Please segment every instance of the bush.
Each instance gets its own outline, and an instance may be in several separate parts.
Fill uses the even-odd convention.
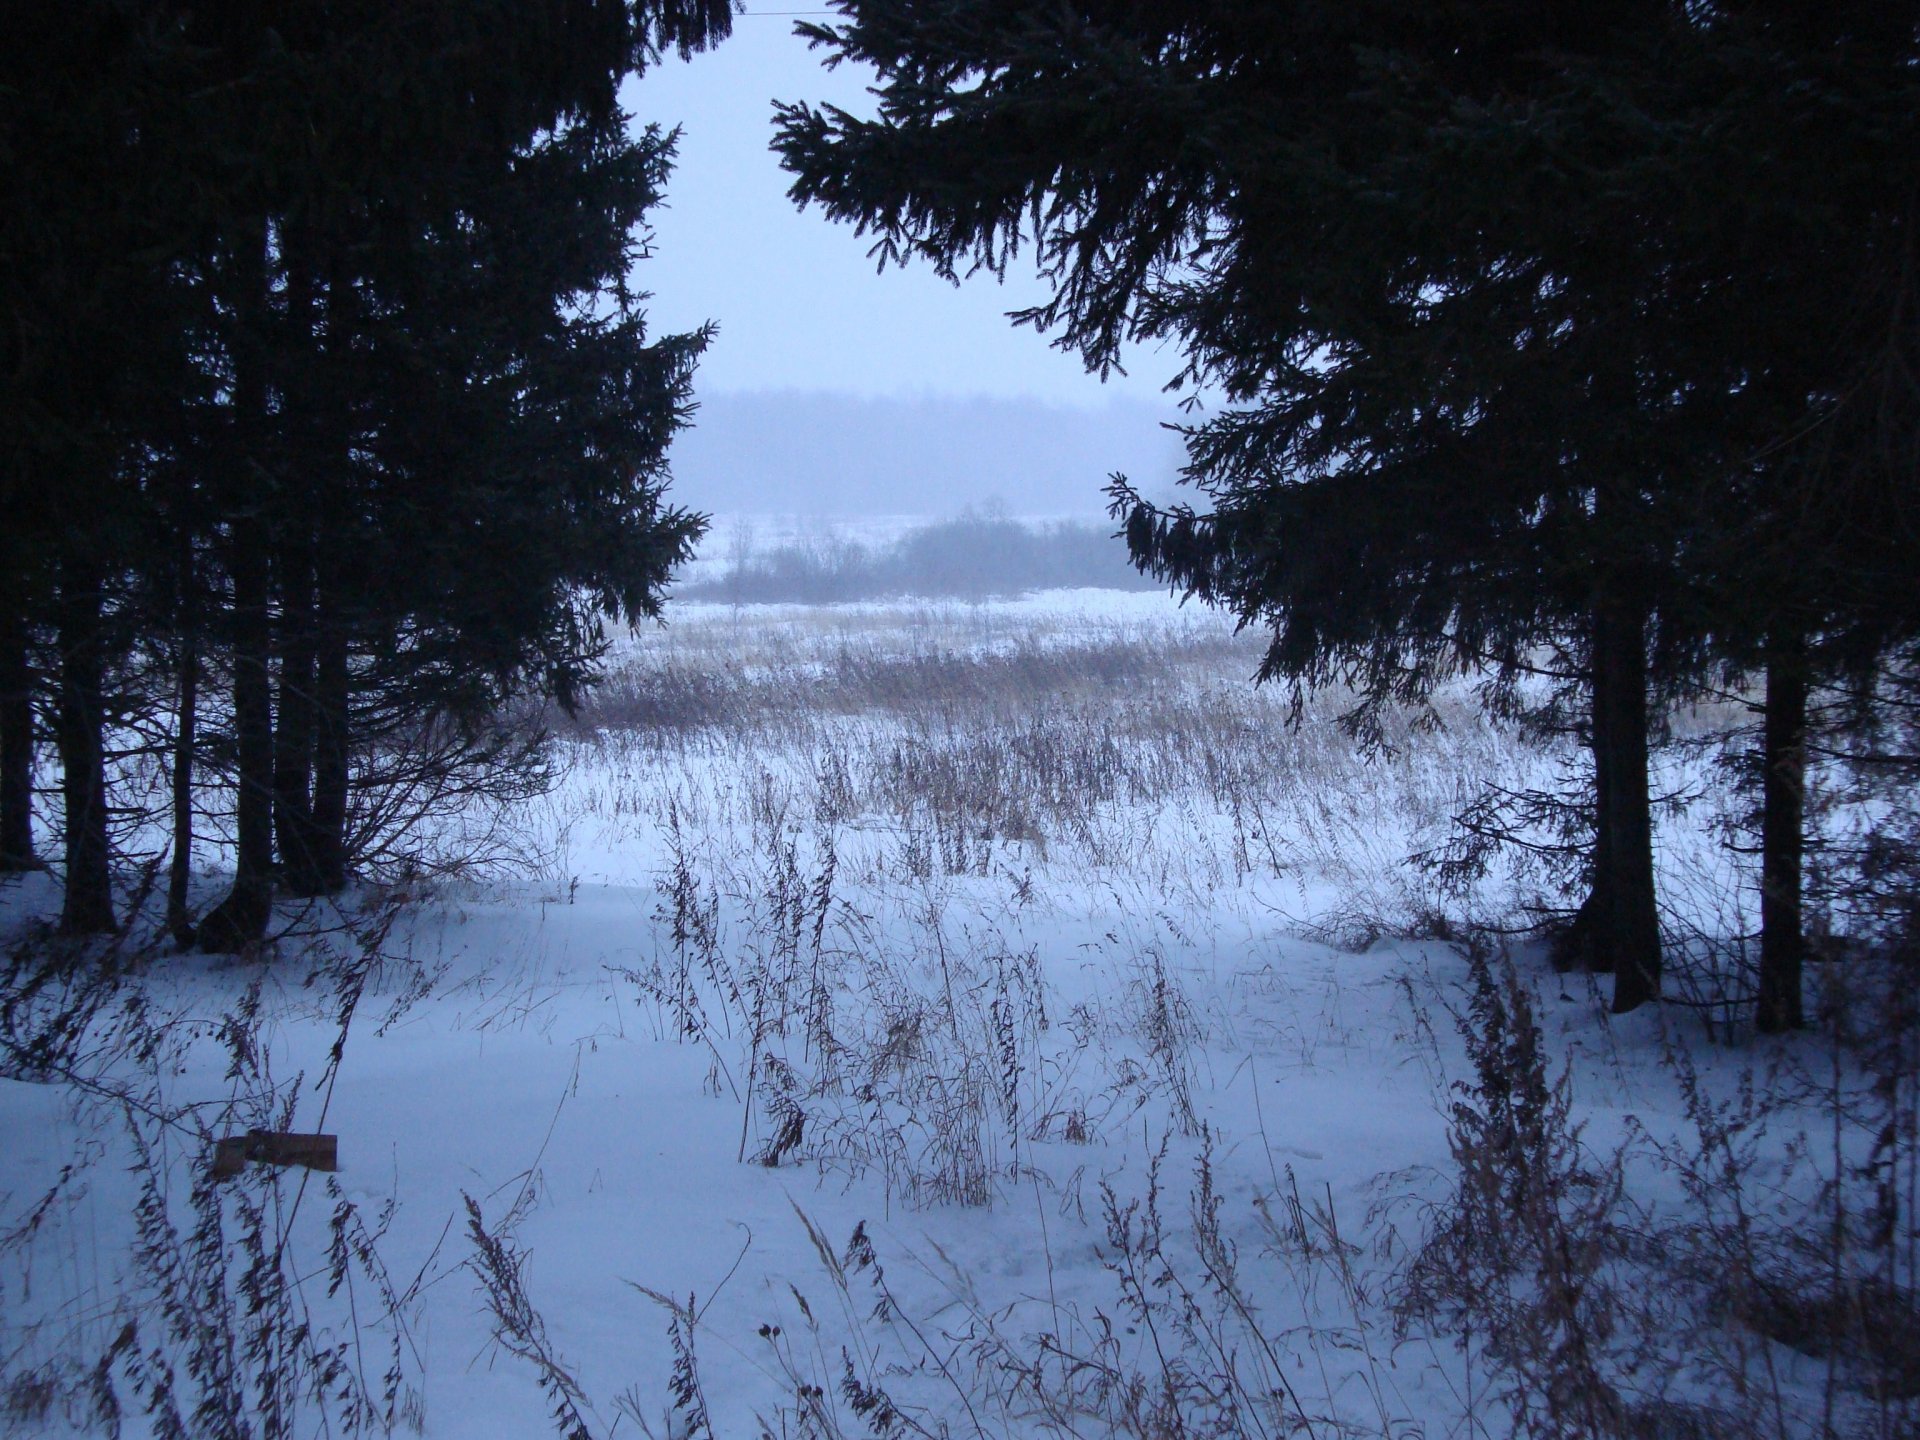
[[[1157,584],[1132,570],[1119,540],[1100,526],[1073,521],[1031,525],[998,513],[969,510],[956,518],[913,529],[886,545],[874,548],[835,533],[790,542],[756,553],[750,542],[736,546],[724,577],[690,586],[681,592],[689,598],[725,600],[734,603],[835,603],[907,596],[982,599],[1046,588],[1083,587],[1118,589],[1153,589]]]

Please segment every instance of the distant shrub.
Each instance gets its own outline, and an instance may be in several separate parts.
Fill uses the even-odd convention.
[[[1026,523],[998,513],[969,510],[958,517],[911,530],[885,546],[872,547],[833,533],[789,542],[762,552],[742,548],[722,578],[689,586],[683,593],[690,598],[727,600],[736,603],[830,603],[899,597],[983,599],[1049,588],[1147,589],[1157,584],[1131,569],[1122,543],[1100,526],[1081,522]]]
[[[830,534],[789,541],[762,553],[750,549],[734,556],[732,566],[721,581],[691,586],[684,592],[691,598],[725,599],[734,603],[776,603],[830,604],[875,597],[889,592],[881,578],[882,566],[871,549],[847,537]]]

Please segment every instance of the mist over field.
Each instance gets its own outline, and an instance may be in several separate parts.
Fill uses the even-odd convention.
[[[1105,514],[1108,475],[1120,471],[1149,494],[1170,494],[1184,454],[1179,437],[1163,425],[1181,418],[1177,405],[1118,399],[1090,408],[984,396],[862,397],[843,393],[770,390],[702,393],[692,428],[676,439],[672,460],[676,501],[709,513],[840,517],[903,515],[942,517],[997,502],[1013,514],[1092,517]]]

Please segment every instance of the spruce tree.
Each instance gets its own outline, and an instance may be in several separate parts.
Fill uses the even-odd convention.
[[[266,664],[235,667],[236,701],[246,672],[277,678],[271,748],[241,746],[241,831],[271,805],[276,856],[244,846],[234,891],[202,942],[224,948],[260,931],[261,905],[242,900],[271,864],[296,893],[325,893],[345,883],[350,751],[385,725],[415,726],[435,715],[472,723],[528,688],[568,700],[592,674],[600,637],[581,595],[631,621],[655,609],[666,573],[688,552],[697,522],[660,504],[666,442],[684,417],[697,335],[650,345],[625,280],[643,210],[657,198],[669,147],[658,131],[631,138],[615,98],[620,79],[664,42],[689,47],[715,33],[706,7],[631,17],[622,7],[576,3],[503,7],[478,47],[471,5],[415,14],[399,45],[368,49],[391,29],[387,6],[335,9],[312,31],[282,35],[290,83],[278,95],[318,138],[263,196],[278,240],[267,371],[276,390],[276,433],[251,453],[272,456],[274,505],[229,566],[236,584],[263,572],[273,628],[247,632]]]
[[[1139,564],[1273,632],[1267,676],[1356,680],[1370,699],[1419,697],[1451,665],[1521,662],[1530,646],[1554,638],[1581,651],[1591,672],[1596,831],[1584,943],[1617,970],[1616,1009],[1656,996],[1661,965],[1646,777],[1649,696],[1687,685],[1790,623],[1755,609],[1751,563],[1727,563],[1738,497],[1758,497],[1774,556],[1804,487],[1824,484],[1799,443],[1849,391],[1859,369],[1807,314],[1861,314],[1884,237],[1911,211],[1914,6],[1590,5],[1122,5],[846,0],[844,23],[803,27],[817,46],[880,71],[878,118],[782,105],[777,143],[795,177],[792,196],[870,231],[881,263],[923,258],[949,277],[1003,268],[1030,246],[1052,298],[1019,315],[1104,372],[1129,340],[1175,340],[1187,360],[1178,381],[1210,384],[1232,407],[1189,433],[1189,479],[1206,503],[1158,513],[1122,486],[1115,497]],[[1856,531],[1847,525],[1810,573],[1829,578]],[[1821,579],[1829,623],[1855,604]],[[1880,465],[1863,486],[1884,494],[1898,470]]]
[[[616,98],[623,79],[671,48],[685,56],[726,35],[727,0],[496,0],[400,7],[360,0],[316,9],[150,0],[77,0],[70,6],[7,6],[9,45],[0,63],[0,254],[0,357],[9,403],[0,414],[0,496],[11,525],[0,541],[0,854],[8,865],[32,863],[33,713],[47,715],[62,758],[70,930],[112,926],[107,745],[120,668],[173,667],[175,849],[168,921],[184,936],[198,720],[232,726],[238,854],[234,890],[202,926],[201,943],[230,949],[260,936],[276,883],[312,894],[344,884],[354,729],[365,714],[468,717],[529,689],[568,698],[593,677],[601,617],[648,615],[699,521],[664,504],[665,448],[683,419],[699,334],[649,343],[625,277],[645,207],[656,199],[670,147],[658,132],[629,138]]]
[[[7,5],[0,68],[0,465],[0,722],[0,849],[8,866],[31,863],[35,711],[47,715],[62,765],[66,931],[88,933],[113,929],[105,760],[109,678],[132,636],[124,616],[130,571],[139,563],[147,487],[164,462],[154,443],[163,415],[199,394],[184,287],[170,265],[192,191],[178,186],[185,155],[168,144],[173,119],[196,79],[195,59],[171,26],[136,4],[77,3],[71,6]]]

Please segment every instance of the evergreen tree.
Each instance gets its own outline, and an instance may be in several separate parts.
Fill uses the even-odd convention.
[[[119,662],[173,667],[175,849],[169,922],[184,935],[198,713],[233,728],[238,866],[233,891],[202,926],[201,943],[228,949],[260,935],[277,878],[310,894],[343,884],[353,729],[366,714],[469,718],[528,688],[568,699],[593,677],[602,617],[653,614],[666,573],[687,553],[700,521],[663,503],[665,446],[686,415],[690,372],[704,333],[649,343],[625,276],[645,208],[657,198],[671,146],[657,131],[629,138],[616,98],[621,80],[671,47],[685,56],[726,35],[727,0],[500,0],[399,7],[362,0],[322,7],[81,0],[69,6],[5,5],[9,48],[0,66],[4,350],[0,496],[11,525],[0,545],[0,854],[9,866],[32,863],[33,710],[51,715],[66,791],[67,928],[112,928],[106,734]],[[209,705],[203,679],[230,687]]]
[[[182,156],[162,140],[195,79],[194,59],[171,28],[134,4],[6,5],[0,17],[8,42],[0,56],[0,493],[0,785],[0,851],[8,868],[34,862],[31,828],[36,707],[49,713],[63,771],[65,904],[62,928],[82,934],[113,928],[105,764],[108,678],[128,634],[115,617],[139,540],[146,487],[164,462],[153,443],[168,409],[190,403],[203,387],[192,361],[184,289],[167,265],[190,191],[176,188]]]
[[[591,673],[601,640],[580,596],[630,621],[655,610],[667,571],[689,552],[697,522],[660,504],[666,442],[684,417],[697,335],[650,346],[624,276],[635,257],[631,238],[663,180],[669,145],[657,131],[630,138],[615,98],[620,79],[658,43],[694,44],[715,17],[660,8],[646,31],[619,5],[504,6],[478,48],[471,5],[422,21],[369,70],[367,39],[390,28],[388,7],[334,13],[299,45],[290,96],[322,143],[270,202],[279,243],[277,502],[263,532],[248,535],[235,584],[269,566],[275,631],[250,632],[248,649],[270,657],[279,688],[272,745],[241,746],[242,836],[250,801],[258,834],[271,796],[279,871],[300,894],[336,890],[345,880],[349,754],[366,717],[475,719],[529,687],[569,700]],[[201,942],[223,948],[260,932],[268,852],[243,845],[235,890]],[[388,75],[445,77],[442,87],[408,87]],[[391,158],[395,132],[417,137],[399,161]],[[237,724],[242,677],[266,664],[235,668]]]
[[[1591,671],[1596,831],[1584,943],[1617,969],[1617,1010],[1658,994],[1660,959],[1646,774],[1649,699],[1786,625],[1755,613],[1752,563],[1726,564],[1731,505],[1756,497],[1770,538],[1789,536],[1794,498],[1821,481],[1795,441],[1825,416],[1859,369],[1807,313],[1859,314],[1876,241],[1911,211],[1914,7],[1636,4],[1137,5],[847,1],[844,24],[806,27],[816,45],[879,69],[879,117],[783,105],[777,120],[795,197],[872,231],[882,263],[920,256],[948,276],[1003,268],[1030,244],[1053,295],[1021,316],[1105,372],[1129,339],[1175,339],[1187,358],[1180,380],[1213,385],[1234,407],[1189,433],[1188,476],[1209,504],[1159,513],[1117,490],[1138,563],[1274,632],[1266,676],[1356,680],[1371,699],[1418,697],[1451,665],[1518,662],[1542,639],[1570,640]],[[1809,573],[1835,576],[1850,529]],[[1864,484],[1885,495],[1898,473],[1882,465]]]

